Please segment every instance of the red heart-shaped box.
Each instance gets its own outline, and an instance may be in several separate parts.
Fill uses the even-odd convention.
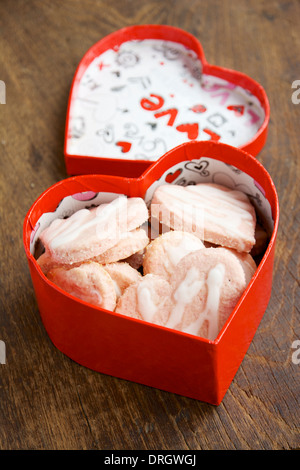
[[[24,223],[23,241],[38,305],[42,320],[51,340],[58,349],[75,361],[91,369],[104,373],[217,405],[221,402],[248,348],[265,311],[271,294],[273,262],[279,215],[278,199],[275,187],[267,171],[254,157],[239,149],[224,144],[211,142],[190,142],[179,146],[164,155],[138,178],[130,178],[107,175],[95,175],[73,176],[54,185],[44,192],[33,205],[26,216]],[[143,197],[148,203],[156,186],[168,182],[172,184],[189,184],[206,181],[219,182],[245,191],[255,206],[260,219],[270,234],[269,243],[259,263],[255,274],[225,325],[215,340],[211,341],[185,333],[131,318],[93,306],[70,295],[56,286],[44,276],[34,256],[34,252],[39,233],[46,218],[48,223],[56,217],[63,217],[83,206],[92,204],[107,193],[112,193]],[[66,200],[69,205],[64,208]]]
[[[268,99],[262,86],[243,73],[209,64],[206,59],[200,42],[192,35],[181,29],[164,25],[140,25],[124,28],[105,37],[90,48],[80,62],[74,77],[70,94],[66,121],[64,153],[67,171],[69,175],[98,173],[137,177],[154,161],[176,146],[192,140],[210,140],[222,142],[243,149],[255,157],[265,143],[270,112]]]

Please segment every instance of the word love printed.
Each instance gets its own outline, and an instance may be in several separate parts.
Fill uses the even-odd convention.
[[[151,93],[149,98],[143,98],[140,102],[141,107],[145,110],[154,112],[154,118],[158,119],[166,116],[166,124],[171,127],[175,125],[175,121],[178,121],[177,117],[178,117],[179,110],[175,108],[162,109],[165,102],[164,98],[156,94]],[[196,140],[199,136],[199,131],[200,131],[198,122],[194,122],[190,123],[185,123],[179,124],[175,126],[176,130],[183,133],[186,133],[187,138],[190,140]],[[207,128],[204,128],[203,131],[209,135],[211,140],[218,141],[221,137],[221,136]],[[195,112],[206,112],[206,107],[199,105],[191,109]]]
[[[131,40],[123,42],[95,57],[86,67],[72,91],[69,113],[67,146],[66,150],[68,155],[76,155],[133,160],[147,160],[154,161],[171,149],[188,141],[201,140],[219,141],[238,147],[253,139],[263,123],[265,113],[261,104],[255,96],[241,86],[218,77],[203,73],[201,60],[194,51],[177,42],[157,39],[145,39],[140,41]]]

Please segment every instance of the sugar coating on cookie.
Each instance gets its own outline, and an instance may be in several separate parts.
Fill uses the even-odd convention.
[[[168,321],[166,326],[175,329],[211,340],[215,339],[237,303],[246,287],[246,281],[244,271],[238,259],[230,251],[223,248],[206,248],[187,255],[179,262],[170,280],[173,303]]]
[[[108,310],[114,310],[116,303],[116,293],[113,281],[105,269],[97,263],[93,262],[87,262],[75,267],[61,267],[55,268],[48,272],[47,277],[56,285],[70,294],[89,303]]]
[[[256,264],[251,254],[249,253],[244,253],[236,252],[238,251],[231,249],[227,249],[235,256],[236,256],[240,263],[244,271],[246,282],[246,286],[248,285],[252,278],[257,268]]]
[[[51,255],[48,251],[45,251],[45,252],[41,254],[37,260],[37,262],[41,269],[44,274],[47,275],[47,274],[50,270],[58,267],[62,267],[62,264],[54,261]]]
[[[142,277],[138,282],[130,285],[119,299],[116,307],[115,312],[146,321],[154,324],[165,325],[169,316],[171,303],[171,291],[170,284],[164,279],[152,274],[148,274]]]
[[[138,282],[141,278],[141,274],[135,269],[125,262],[118,262],[114,263],[103,265],[103,267],[107,272],[110,276],[114,283],[117,299],[122,295],[127,287],[132,284]]]
[[[37,260],[37,262],[41,269],[44,274],[47,275],[47,273],[55,268],[61,267],[67,269],[71,267],[76,267],[81,266],[82,262],[72,263],[73,264],[67,263],[58,262],[50,255],[49,251],[45,251],[45,252],[41,254]],[[87,260],[83,262],[86,262],[91,260]]]
[[[144,249],[148,245],[149,241],[146,231],[142,228],[137,228],[137,229],[121,234],[119,241],[115,245],[96,257],[92,259],[100,263],[104,264],[116,262],[120,260],[123,260]]]
[[[97,207],[89,209],[81,209],[66,219],[56,219],[41,233],[40,238],[45,247],[47,253],[51,255],[55,262],[70,264],[85,261],[100,255],[115,245],[121,238],[125,234],[141,226],[148,218],[148,209],[143,199],[136,197],[128,198],[125,196],[119,196],[110,203],[102,204]]]
[[[241,252],[250,252],[255,242],[254,232],[255,234],[256,216],[255,211],[247,195],[240,191],[230,189],[223,186],[211,183],[191,185],[185,187],[169,184],[159,186],[154,193],[151,204],[151,216],[174,229],[192,232],[201,239],[216,244],[235,249]]]
[[[188,254],[194,251],[205,248],[201,240],[191,233],[180,231],[170,231],[161,235],[152,241],[146,248],[143,263],[143,273],[147,274],[151,273],[156,274],[168,280],[176,268],[177,265],[182,258]]]

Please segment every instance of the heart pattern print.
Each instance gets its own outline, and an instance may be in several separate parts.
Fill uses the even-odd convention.
[[[258,99],[248,91],[239,86],[217,77],[203,73],[202,64],[196,53],[179,42],[156,39],[128,40],[104,52],[93,59],[74,86],[70,103],[66,146],[67,154],[73,155],[135,160],[155,161],[170,149],[185,142],[193,140],[210,140],[222,142],[238,147],[250,141],[257,133],[265,119],[265,112]]]

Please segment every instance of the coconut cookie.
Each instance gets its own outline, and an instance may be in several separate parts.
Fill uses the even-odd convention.
[[[103,267],[110,276],[114,283],[117,299],[123,294],[126,288],[130,285],[139,281],[142,277],[140,273],[135,269],[131,267],[127,262],[123,262],[110,263],[112,264],[103,265]]]
[[[200,239],[191,233],[179,231],[170,231],[161,235],[150,243],[146,248],[143,263],[143,273],[146,274],[152,273],[160,276],[167,280],[170,278],[180,260],[189,253],[205,248]]]
[[[151,219],[154,218],[176,230],[188,231],[208,242],[234,249],[241,252],[250,252],[255,242],[255,236],[256,216],[254,208],[250,202],[248,196],[242,192],[212,183],[191,185],[185,187],[169,184],[159,186],[154,193],[150,207]]]
[[[100,265],[94,262],[87,262],[75,267],[61,267],[55,268],[48,272],[47,276],[52,282],[65,291],[74,296],[89,303],[107,310],[114,310],[116,303],[116,292],[114,283],[107,271]]]
[[[165,325],[169,316],[171,304],[171,288],[169,283],[164,279],[152,274],[148,274],[142,277],[139,281],[129,286],[118,300],[115,312],[146,321],[154,324]]]
[[[179,262],[170,280],[170,284],[172,292],[172,308],[166,326],[178,330],[211,340],[215,339],[237,303],[246,287],[246,281],[245,274],[240,262],[235,255],[225,248],[206,248],[187,255]]]
[[[45,248],[47,256],[50,255],[54,263],[63,264],[72,264],[88,260],[97,257],[101,255],[114,246],[129,232],[138,228],[148,219],[148,210],[143,199],[138,197],[128,198],[125,196],[120,196],[109,203],[103,204],[91,209],[82,209],[65,219],[56,219],[40,234],[40,239]]]

